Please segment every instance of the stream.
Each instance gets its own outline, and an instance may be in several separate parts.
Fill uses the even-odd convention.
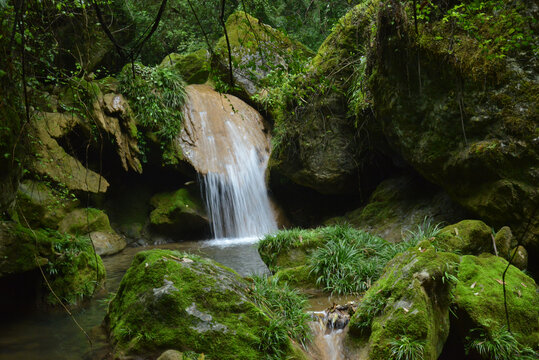
[[[268,269],[258,254],[256,246],[257,238],[245,238],[241,239],[220,239],[172,243],[160,245],[127,248],[118,254],[102,258],[108,274],[105,285],[107,293],[97,295],[85,306],[73,311],[73,315],[93,340],[93,347],[90,346],[85,336],[77,327],[65,312],[57,309],[45,311],[39,308],[32,308],[12,315],[7,319],[3,319],[0,329],[0,359],[5,360],[47,359],[56,360],[99,359],[107,345],[100,331],[95,330],[102,322],[106,312],[106,298],[116,291],[122,278],[136,253],[155,248],[184,251],[213,259],[233,269],[243,276],[268,273]],[[321,323],[314,321],[311,325],[316,350],[310,355],[316,360],[338,360],[343,358],[334,356],[340,341],[339,330],[335,333],[327,331]],[[354,298],[350,297],[328,298],[326,295],[311,296],[310,303],[312,312],[320,312],[334,303],[344,303]]]

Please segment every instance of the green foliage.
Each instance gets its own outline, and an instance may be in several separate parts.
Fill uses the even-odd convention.
[[[366,70],[367,58],[364,54],[360,59],[359,63],[355,66],[354,73],[354,80],[351,85],[348,91],[349,111],[351,114],[357,117],[365,111],[370,105],[368,94]],[[355,125],[357,128],[357,121]]]
[[[134,64],[134,68],[135,76],[133,76],[131,65],[127,65],[122,71],[119,77],[120,84],[119,91],[127,95],[136,114],[137,120],[141,125],[155,132],[162,139],[166,141],[170,141],[176,137],[180,131],[183,121],[183,113],[182,108],[186,99],[185,84],[180,75],[169,68],[165,67],[147,67],[140,64]]]
[[[359,317],[355,323],[355,328],[360,332],[369,330],[371,326],[373,319],[382,313],[387,303],[386,294],[382,292],[377,292],[372,295],[364,297],[359,305],[358,309],[361,313],[361,317]]]
[[[423,360],[425,340],[414,340],[407,336],[401,336],[400,338],[396,339],[391,342],[391,347],[392,359],[399,360]]]
[[[255,303],[264,310],[269,315],[271,319],[269,327],[265,329],[261,337],[262,341],[260,345],[260,349],[273,355],[277,358],[281,358],[285,352],[288,336],[294,339],[303,345],[308,340],[310,333],[308,323],[310,316],[304,311],[307,305],[307,300],[305,296],[300,294],[297,290],[290,287],[285,283],[279,281],[278,277],[264,277],[256,276],[252,279],[254,283],[252,292]]]
[[[310,271],[317,277],[317,284],[321,286],[327,291],[338,294],[357,293],[368,290],[372,283],[377,280],[386,264],[399,251],[401,247],[394,247],[389,243],[380,238],[361,231],[356,230],[348,226],[334,226],[321,229],[323,236],[328,240],[324,245],[313,252],[309,260]]]
[[[477,353],[484,359],[500,360],[525,359],[537,359],[539,354],[533,350],[518,343],[513,334],[504,327],[501,328],[490,333],[482,328],[471,330],[470,335],[466,337],[466,354],[473,352]]]
[[[412,247],[418,243],[423,240],[427,240],[437,236],[440,232],[442,228],[442,223],[433,224],[431,217],[425,216],[421,224],[417,225],[415,230],[407,230],[407,237],[406,241],[410,243]]]

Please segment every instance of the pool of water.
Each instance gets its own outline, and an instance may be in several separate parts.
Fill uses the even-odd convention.
[[[87,305],[73,311],[73,315],[92,340],[92,347],[83,332],[79,330],[72,320],[65,312],[60,310],[48,311],[33,308],[14,314],[10,314],[9,319],[3,319],[0,328],[0,360],[30,360],[34,359],[49,360],[95,359],[100,357],[106,346],[102,332],[98,329],[103,320],[106,310],[105,300],[108,294],[114,293],[117,289],[124,274],[136,253],[153,248],[170,249],[188,252],[213,259],[233,269],[243,276],[268,273],[268,269],[259,257],[256,247],[257,238],[245,238],[243,239],[221,239],[204,241],[171,243],[162,245],[127,248],[118,254],[103,258],[104,265],[107,271],[106,291],[94,297]]]

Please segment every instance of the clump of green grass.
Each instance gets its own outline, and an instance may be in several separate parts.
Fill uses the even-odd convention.
[[[539,358],[539,353],[527,347],[521,345],[512,334],[504,327],[490,332],[490,333],[484,329],[473,329],[470,334],[466,339],[467,343],[466,348],[466,354],[474,352],[481,356],[483,359],[504,360],[517,359],[526,360],[530,360]]]
[[[130,103],[136,114],[138,123],[155,132],[163,140],[170,141],[176,137],[180,131],[183,121],[183,106],[186,100],[185,83],[179,73],[174,71],[170,68],[158,66],[156,67],[147,67],[140,64],[134,64],[134,75],[131,66],[126,66],[119,75],[119,91],[129,97]]]
[[[399,360],[423,360],[424,356],[424,347],[425,341],[413,339],[405,335],[395,340],[391,341],[390,346],[392,357],[392,359]]]
[[[397,253],[393,245],[378,237],[345,225],[325,227],[320,230],[322,235],[329,240],[321,247],[315,250],[310,257],[308,265],[312,274],[317,277],[317,284],[321,286],[327,291],[338,294],[358,293],[367,290],[373,282],[377,280],[386,264]]]
[[[425,216],[421,224],[418,224],[414,230],[408,230],[407,235],[405,241],[414,246],[418,243],[423,240],[429,239],[438,235],[442,228],[442,223],[434,224],[432,218]]]
[[[261,333],[261,342],[259,346],[261,350],[268,354],[268,358],[283,358],[286,351],[286,346],[288,337],[294,339],[304,346],[310,335],[310,330],[308,324],[310,317],[305,311],[308,303],[306,297],[297,290],[290,287],[285,283],[279,281],[278,277],[253,276],[253,293],[254,302],[266,312],[270,318],[270,325]]]

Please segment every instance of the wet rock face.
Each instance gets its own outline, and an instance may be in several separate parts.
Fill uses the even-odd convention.
[[[260,341],[260,333],[270,320],[252,303],[246,290],[250,285],[233,272],[210,260],[173,251],[153,250],[137,254],[108,310],[106,322],[117,355],[152,353],[159,349],[174,348],[180,351],[193,350],[212,358],[227,359],[259,359],[263,357],[257,345]]]
[[[226,154],[233,154],[233,145],[227,142],[228,137],[222,135],[227,133],[227,122],[234,122],[234,129],[239,129],[241,138],[246,139],[257,152],[261,160],[269,158],[270,146],[270,139],[266,125],[262,117],[257,111],[235,96],[220,94],[207,85],[190,85],[186,87],[188,97],[185,107],[185,123],[176,145],[181,149],[182,156],[194,167],[199,174],[205,174],[209,172],[226,173],[222,159],[227,158]],[[211,148],[216,148],[216,153],[207,153]],[[212,147],[208,142],[216,144]]]
[[[376,116],[390,145],[426,179],[443,187],[453,199],[488,223],[498,227],[509,225],[516,234],[522,234],[527,223],[532,220],[526,238],[536,254],[538,249],[539,217],[533,211],[539,200],[537,165],[539,161],[539,151],[537,137],[537,97],[539,86],[536,75],[538,59],[525,56],[522,61],[507,59],[500,63],[485,60],[478,49],[459,54],[459,60],[452,62],[442,46],[428,37],[428,32],[421,33],[421,47],[414,41],[413,19],[403,19],[405,13],[399,2],[392,2],[393,8],[385,7],[380,11],[375,46],[372,53],[372,92]],[[464,71],[460,66],[468,66]]]

